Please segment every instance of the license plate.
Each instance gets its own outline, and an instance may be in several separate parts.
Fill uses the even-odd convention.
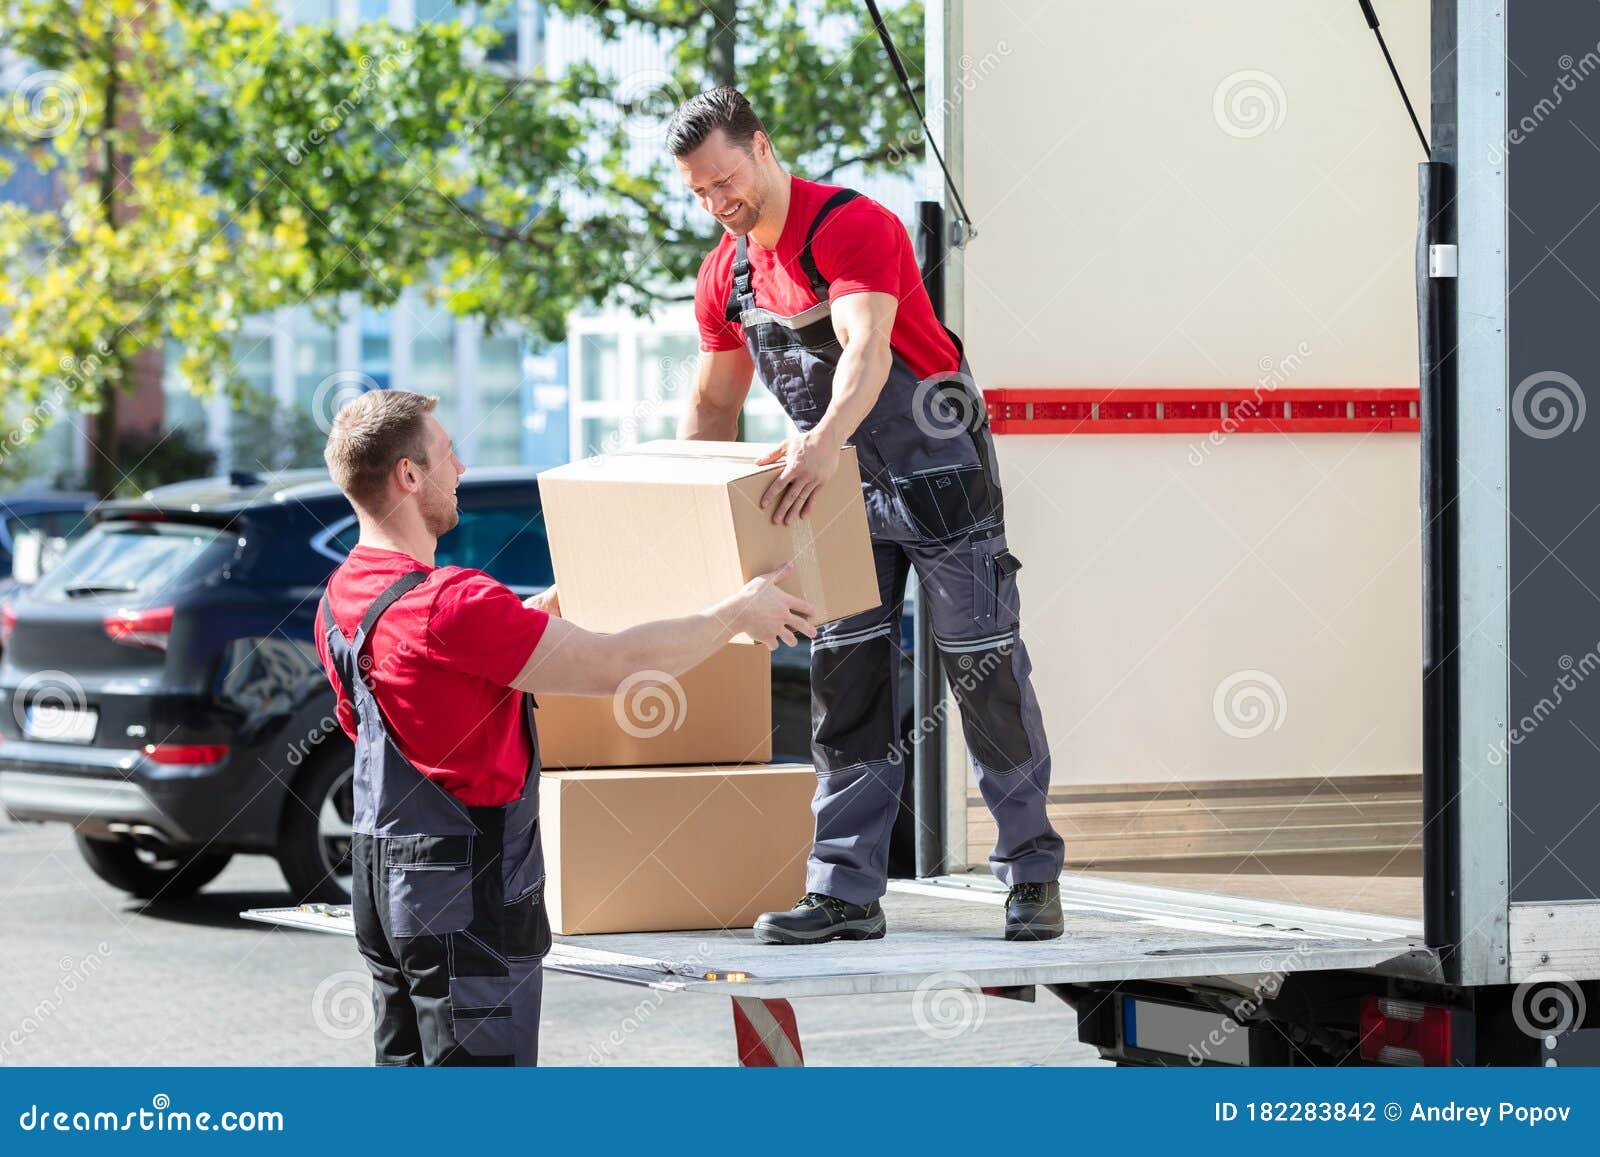
[[[68,708],[49,704],[28,706],[23,731],[29,738],[57,742],[88,743],[94,739],[99,715],[95,709]]]
[[[1123,1044],[1184,1058],[1194,1065],[1208,1061],[1248,1066],[1250,1058],[1250,1031],[1223,1013],[1124,997]]]

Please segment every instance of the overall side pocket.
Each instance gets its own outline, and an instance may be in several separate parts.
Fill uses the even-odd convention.
[[[432,836],[414,835],[384,837],[384,863],[389,888],[388,911],[391,935],[401,938],[423,935],[441,936],[468,928],[473,910],[472,835]]]

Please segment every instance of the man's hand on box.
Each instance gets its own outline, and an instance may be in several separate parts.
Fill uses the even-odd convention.
[[[776,650],[779,643],[794,645],[799,635],[814,639],[817,630],[812,623],[818,613],[810,603],[783,590],[778,584],[788,578],[793,572],[793,563],[789,562],[774,571],[756,578],[747,583],[735,599],[734,627],[771,650]]]
[[[796,520],[809,515],[817,491],[830,480],[838,468],[841,452],[837,440],[814,431],[789,438],[779,447],[757,461],[757,465],[769,465],[783,460],[785,466],[763,494],[760,504],[762,509],[771,509],[773,523],[792,525]]]
[[[560,617],[560,609],[559,598],[556,586],[552,585],[545,590],[529,597],[523,601],[523,605],[531,609],[541,610],[552,616]]]

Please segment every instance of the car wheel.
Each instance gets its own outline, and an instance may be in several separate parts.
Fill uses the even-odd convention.
[[[202,850],[183,850],[123,840],[95,837],[74,833],[80,852],[91,870],[102,880],[137,898],[170,900],[187,897],[217,877],[231,860],[231,853]]]
[[[277,857],[279,865],[297,902],[349,903],[351,899],[354,752],[342,745],[311,760],[296,780],[286,801]]]

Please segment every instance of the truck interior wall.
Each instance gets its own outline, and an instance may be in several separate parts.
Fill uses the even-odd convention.
[[[960,181],[979,234],[960,256],[959,323],[983,388],[1255,387],[1415,387],[1417,376],[1413,258],[1418,143],[1358,5],[1341,0],[1242,0],[1224,6],[1023,0],[960,6],[961,55],[943,115],[960,118]],[[1102,869],[1120,831],[1132,869],[1217,882],[1252,865],[1332,869],[1332,879],[1401,875],[1374,909],[1419,914],[1415,846],[1420,817],[1420,572],[1416,433],[1251,435],[999,435],[1010,544],[1020,559],[1024,628],[1053,750],[1062,833]],[[1414,95],[1428,92],[1428,5],[1379,4],[1386,39]],[[969,860],[981,864],[988,849],[982,805],[969,810]],[[1220,848],[1222,860],[1184,860]],[[1095,812],[1094,789],[1113,802]]]

